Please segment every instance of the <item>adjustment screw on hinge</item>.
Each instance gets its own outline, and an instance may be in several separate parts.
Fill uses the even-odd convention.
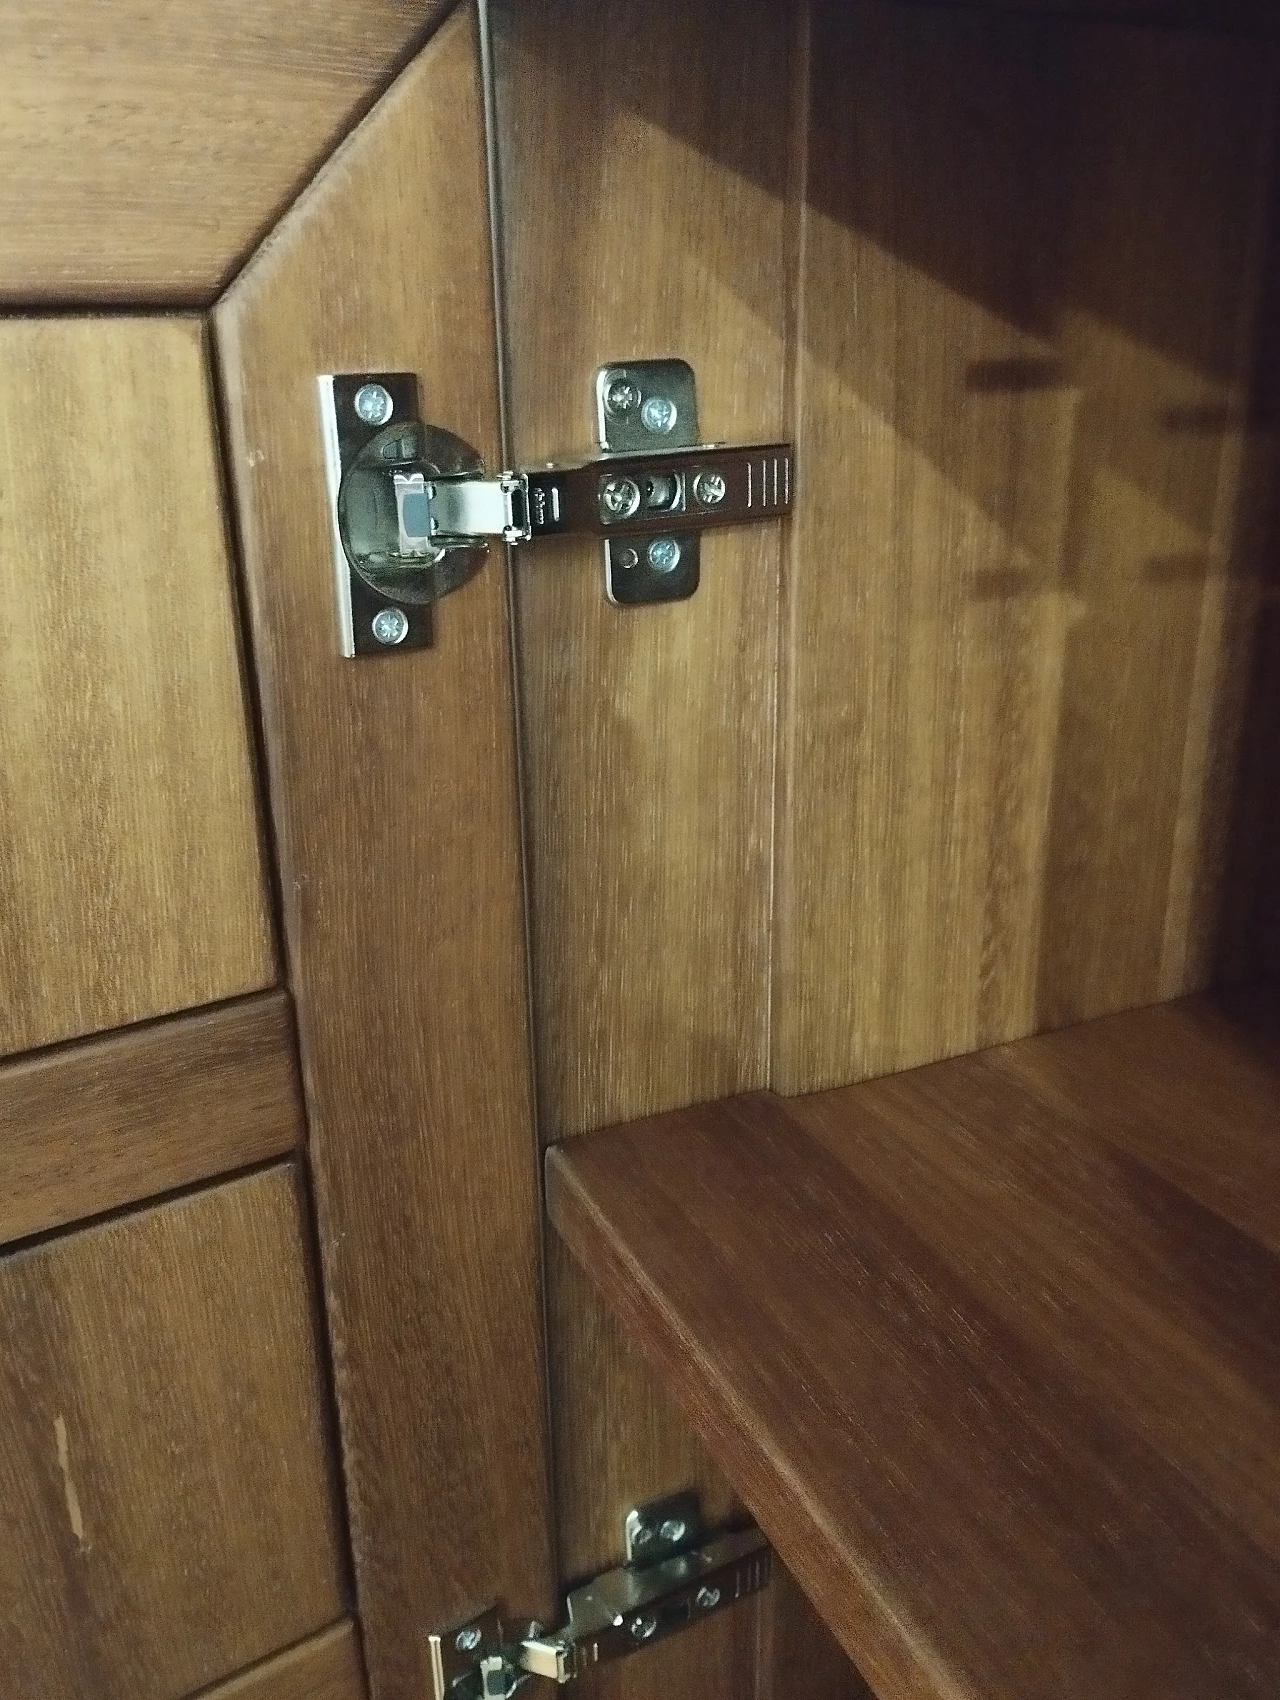
[[[646,553],[648,564],[655,572],[666,574],[673,572],[678,567],[681,557],[680,544],[673,538],[656,538],[649,543]]]
[[[455,1646],[461,1653],[469,1653],[475,1651],[480,1645],[483,1638],[481,1629],[474,1626],[469,1626],[459,1631],[455,1639]]]
[[[632,380],[625,378],[616,378],[608,385],[605,395],[605,407],[609,414],[616,418],[622,418],[632,413],[641,403],[641,392],[639,386]]]
[[[645,430],[655,435],[667,435],[674,429],[678,416],[677,406],[668,398],[659,394],[646,399],[641,410],[641,422]]]
[[[631,478],[614,476],[604,479],[600,485],[599,500],[606,515],[613,518],[624,519],[632,517],[640,507],[641,494],[638,484]]]
[[[409,620],[404,611],[397,607],[388,607],[378,611],[371,623],[372,634],[378,643],[385,646],[395,646],[402,642],[409,632]]]
[[[372,427],[380,427],[391,419],[394,409],[393,400],[388,390],[380,383],[366,383],[357,390],[353,400],[354,411],[362,422]]]

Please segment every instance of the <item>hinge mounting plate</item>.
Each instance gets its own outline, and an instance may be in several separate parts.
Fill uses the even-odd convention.
[[[483,563],[490,538],[513,546],[555,536],[590,535],[602,540],[607,596],[617,607],[676,601],[692,596],[699,583],[701,531],[780,517],[791,509],[793,453],[788,443],[736,446],[699,443],[695,376],[686,361],[669,359],[611,363],[594,377],[598,452],[588,458],[486,476],[478,452],[449,432],[421,421],[417,377],[403,372],[328,374],[318,379],[342,653],[349,656],[425,647],[432,641],[431,604],[470,578]]]
[[[708,1537],[702,1529],[696,1496],[684,1494],[653,1502],[628,1513],[624,1531],[628,1561],[568,1594],[565,1628],[551,1633],[528,1621],[510,1624],[495,1607],[455,1628],[429,1636],[435,1700],[505,1700],[535,1676],[565,1685],[600,1664],[633,1654],[764,1589],[771,1575],[771,1549],[759,1529],[732,1530]]]

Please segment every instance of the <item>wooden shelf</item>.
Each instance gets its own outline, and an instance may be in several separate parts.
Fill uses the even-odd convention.
[[[1221,1700],[1280,1694],[1280,1002],[1261,994],[1143,1010],[870,1083],[788,1102],[763,1092],[577,1138],[548,1153],[549,1206],[555,1225],[664,1380],[880,1699]]]

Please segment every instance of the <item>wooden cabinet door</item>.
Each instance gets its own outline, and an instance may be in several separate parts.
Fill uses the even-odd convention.
[[[348,1591],[305,1191],[298,1156],[303,1124],[291,1013],[278,974],[228,551],[205,327],[192,316],[31,316],[0,321],[0,578],[3,582],[3,830],[0,840],[0,1624],[3,1692],[20,1698],[182,1696],[326,1630],[348,1614]]]
[[[361,669],[336,657],[314,374],[389,358],[421,371],[455,426],[497,457],[497,405],[475,17],[426,0],[94,6],[71,19],[43,0],[21,0],[0,16],[0,373],[0,1673],[4,1700],[178,1700],[188,1695],[361,1699],[429,1693],[426,1633],[499,1601],[553,1618],[537,1158],[532,1126],[511,671],[503,578],[496,567],[460,597],[420,669]]]
[[[496,1603],[549,1621],[555,1616],[541,1302],[539,1173],[532,1110],[514,702],[505,575],[497,559],[439,606],[431,649],[348,660],[339,651],[316,375],[388,369],[417,372],[428,414],[475,446],[492,468],[500,454],[481,84],[474,12],[452,14],[309,186],[218,303],[212,315],[227,408],[229,473],[236,499],[291,984],[295,992],[359,1606],[374,1693],[417,1700],[431,1693],[427,1633],[462,1622]]]

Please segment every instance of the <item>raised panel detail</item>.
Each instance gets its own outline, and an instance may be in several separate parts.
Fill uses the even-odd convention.
[[[0,811],[0,1055],[218,1000],[271,984],[275,971],[255,812],[252,771],[201,325],[193,319],[7,320],[0,327],[0,726]]]
[[[308,1640],[241,1673],[209,1693],[204,1700],[365,1700],[366,1691],[354,1623],[345,1621]]]
[[[274,991],[210,1011],[202,1011],[17,1060],[0,1068],[0,1242],[33,1234],[289,1152],[303,1141],[301,1093],[287,994]]]
[[[343,1613],[344,1601],[298,1185],[293,1166],[284,1166],[16,1252],[0,1263],[0,1596],[0,1667],[8,1700],[174,1700],[328,1624]]]
[[[158,6],[143,0],[96,0],[69,8],[50,0],[9,0],[0,11],[0,62],[4,67],[4,101],[0,108],[0,299],[13,302],[207,302],[393,70],[415,39],[445,8],[445,0],[178,0]]]

